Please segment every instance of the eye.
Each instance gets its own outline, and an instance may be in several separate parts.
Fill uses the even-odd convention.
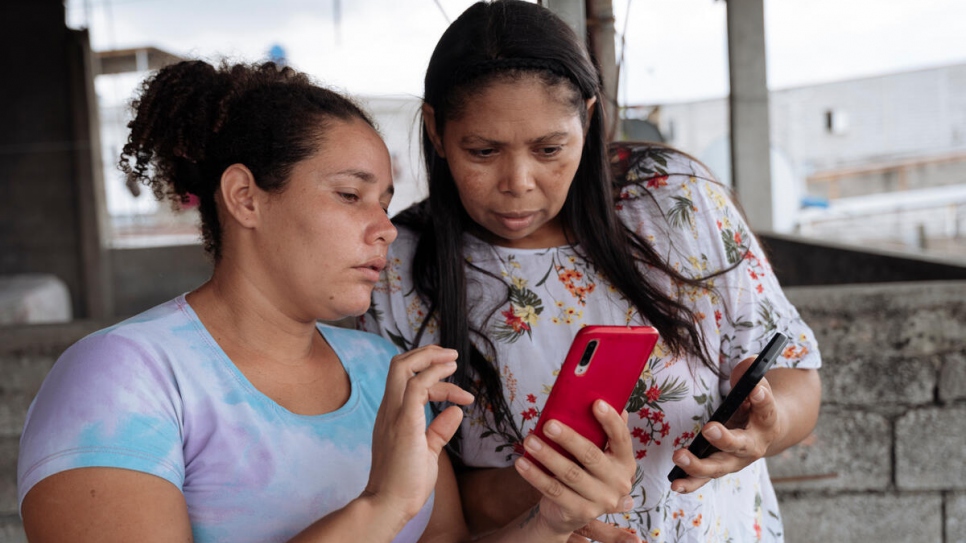
[[[555,156],[561,152],[563,146],[546,146],[538,148],[537,152],[541,157],[548,158]]]
[[[353,193],[345,192],[337,192],[338,196],[343,200],[347,202],[353,203],[359,201],[360,199],[359,195]]]
[[[479,158],[487,158],[493,156],[496,152],[496,150],[492,148],[485,148],[481,149],[469,149],[468,152],[473,156]]]

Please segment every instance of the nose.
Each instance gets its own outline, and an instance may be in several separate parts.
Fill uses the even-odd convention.
[[[520,196],[534,189],[535,185],[532,166],[527,158],[511,156],[507,158],[504,169],[502,173],[499,188],[502,193],[513,196]]]
[[[369,234],[367,237],[370,243],[381,243],[390,244],[396,239],[398,232],[396,228],[391,221],[387,213],[379,207],[374,213],[374,216],[369,228]]]

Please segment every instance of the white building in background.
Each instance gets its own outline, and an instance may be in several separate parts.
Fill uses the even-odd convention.
[[[893,248],[950,245],[955,253],[966,255],[966,63],[773,91],[769,93],[776,230],[841,241],[874,244]],[[645,108],[668,143],[701,158],[723,181],[730,184],[730,161],[728,141],[728,102],[727,97],[696,102],[664,104]],[[874,194],[875,205],[865,203]]]

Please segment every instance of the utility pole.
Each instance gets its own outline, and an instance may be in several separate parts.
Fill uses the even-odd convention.
[[[727,23],[730,88],[731,176],[733,185],[744,210],[751,228],[756,231],[771,231],[774,224],[771,176],[770,151],[769,99],[766,74],[766,56],[764,34],[764,15],[763,0],[727,0]]]
[[[621,138],[620,123],[620,112],[617,96],[619,81],[619,67],[617,63],[615,47],[615,33],[613,5],[611,0],[586,0],[587,20],[587,38],[590,49],[598,63],[602,78],[603,86],[602,92],[605,103],[598,105],[604,107],[604,117],[607,124],[605,128],[607,141],[613,141]]]

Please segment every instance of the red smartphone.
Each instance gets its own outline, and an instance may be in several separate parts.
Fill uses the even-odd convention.
[[[605,446],[607,439],[606,433],[593,414],[593,403],[602,398],[619,412],[624,409],[646,365],[648,359],[659,337],[657,330],[649,326],[615,326],[591,325],[583,328],[575,336],[535,428],[534,433],[558,452],[572,459],[571,455],[543,434],[543,427],[546,421],[553,419],[564,423],[601,448]],[[527,459],[543,468],[535,459],[526,454]]]

